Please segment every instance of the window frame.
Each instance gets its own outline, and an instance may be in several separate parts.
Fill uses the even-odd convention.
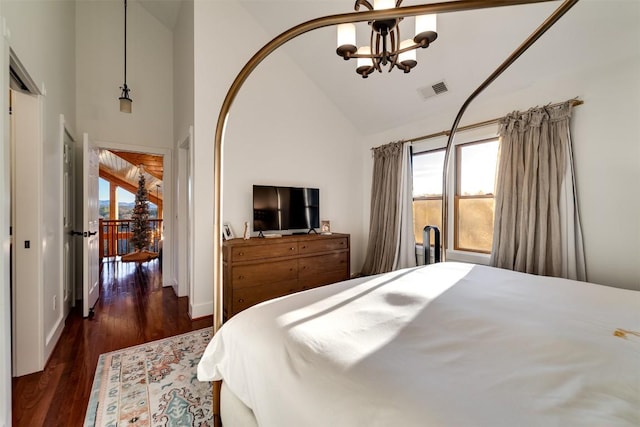
[[[412,210],[413,208],[413,202],[418,201],[438,201],[442,202],[442,186],[440,186],[440,193],[435,196],[427,196],[413,197],[412,193]],[[412,152],[411,158],[412,166],[413,164],[414,157],[423,155],[434,154],[440,152],[444,153],[447,150],[443,147],[425,150],[417,152]],[[415,240],[416,246],[423,246],[425,242],[419,243],[417,237]],[[441,246],[442,248],[442,243],[445,236],[441,234],[440,241],[441,239]],[[442,216],[442,205],[440,211],[440,216]],[[428,246],[434,247],[430,241]],[[412,176],[413,174],[413,168],[412,169]],[[413,181],[413,175],[412,177],[412,183]]]
[[[494,184],[494,192],[482,195],[460,195],[462,162],[461,150],[465,147],[482,144],[490,142],[499,142],[499,137],[495,137],[487,138],[461,143],[455,145],[455,162],[454,181],[453,203],[454,207],[453,212],[453,250],[473,254],[491,254],[491,250],[482,250],[467,248],[459,245],[459,200],[484,199],[493,199],[495,204],[495,181]]]

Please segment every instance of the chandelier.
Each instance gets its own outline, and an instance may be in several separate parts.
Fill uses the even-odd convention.
[[[356,26],[351,23],[338,25],[337,34],[337,54],[346,60],[357,58],[356,72],[365,78],[374,71],[382,72],[382,66],[388,66],[389,71],[396,68],[408,74],[417,64],[416,49],[421,48],[426,48],[437,38],[436,25],[436,14],[415,16],[415,37],[401,41],[399,23],[404,18],[378,20],[370,21],[371,33],[369,46],[363,46],[359,48],[356,45]],[[373,0],[373,6],[368,0],[356,0],[354,9],[358,12],[362,5],[370,10],[379,10],[390,9],[401,6],[402,0]]]

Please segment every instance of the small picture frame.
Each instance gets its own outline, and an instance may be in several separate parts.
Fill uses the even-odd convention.
[[[322,234],[331,234],[330,221],[328,220],[322,220],[321,222],[321,226],[320,230]]]
[[[224,223],[223,228],[222,234],[223,236],[223,240],[229,240],[235,238],[233,231],[229,223]]]

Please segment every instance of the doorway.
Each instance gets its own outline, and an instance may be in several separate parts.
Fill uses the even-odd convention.
[[[160,221],[153,219],[152,223],[158,223],[159,227],[152,229],[152,245],[150,250],[161,253],[159,261],[162,274],[162,286],[172,286],[177,295],[177,282],[174,275],[175,262],[174,257],[177,252],[173,250],[173,211],[172,159],[171,150],[159,148],[96,141],[96,145],[100,148],[100,177],[113,184],[120,189],[115,191],[113,196],[109,195],[110,205],[107,207],[104,201],[106,197],[98,197],[103,201],[101,206],[102,216],[106,218],[105,211],[115,212],[119,210],[118,199],[122,199],[123,192],[127,193],[128,198],[125,202],[130,212],[138,187],[138,165],[143,164],[145,172],[149,203],[153,214],[157,208]],[[121,228],[119,237],[123,238],[120,243],[110,243],[101,240],[101,244],[122,245],[119,249],[120,253],[126,250],[124,238],[129,230]],[[106,184],[109,192],[112,184]],[[125,160],[129,166],[124,165]]]

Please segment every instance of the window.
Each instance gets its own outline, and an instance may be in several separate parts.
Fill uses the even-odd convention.
[[[493,239],[494,199],[495,174],[498,151],[498,139],[492,139],[483,141],[465,144],[456,146],[456,187],[454,211],[454,249],[468,251],[490,253]]]
[[[414,154],[412,158],[413,178],[413,206],[414,228],[415,241],[419,244],[423,244],[423,230],[426,225],[436,225],[441,231],[442,201],[441,203],[442,191],[442,180],[443,166],[445,151],[441,150],[428,151]],[[431,233],[431,240],[430,244],[433,245],[433,233]]]
[[[463,251],[482,253],[490,253],[493,239],[494,199],[495,172],[498,153],[498,139],[486,140],[457,145],[455,149],[455,193],[453,199],[453,219],[449,220],[449,228],[453,233],[453,249]],[[442,175],[445,149],[417,153],[413,155],[413,196],[414,236],[417,244],[423,244],[423,228],[428,225],[436,225],[442,232]],[[430,245],[434,245],[432,232]],[[442,239],[447,237],[442,235]]]

